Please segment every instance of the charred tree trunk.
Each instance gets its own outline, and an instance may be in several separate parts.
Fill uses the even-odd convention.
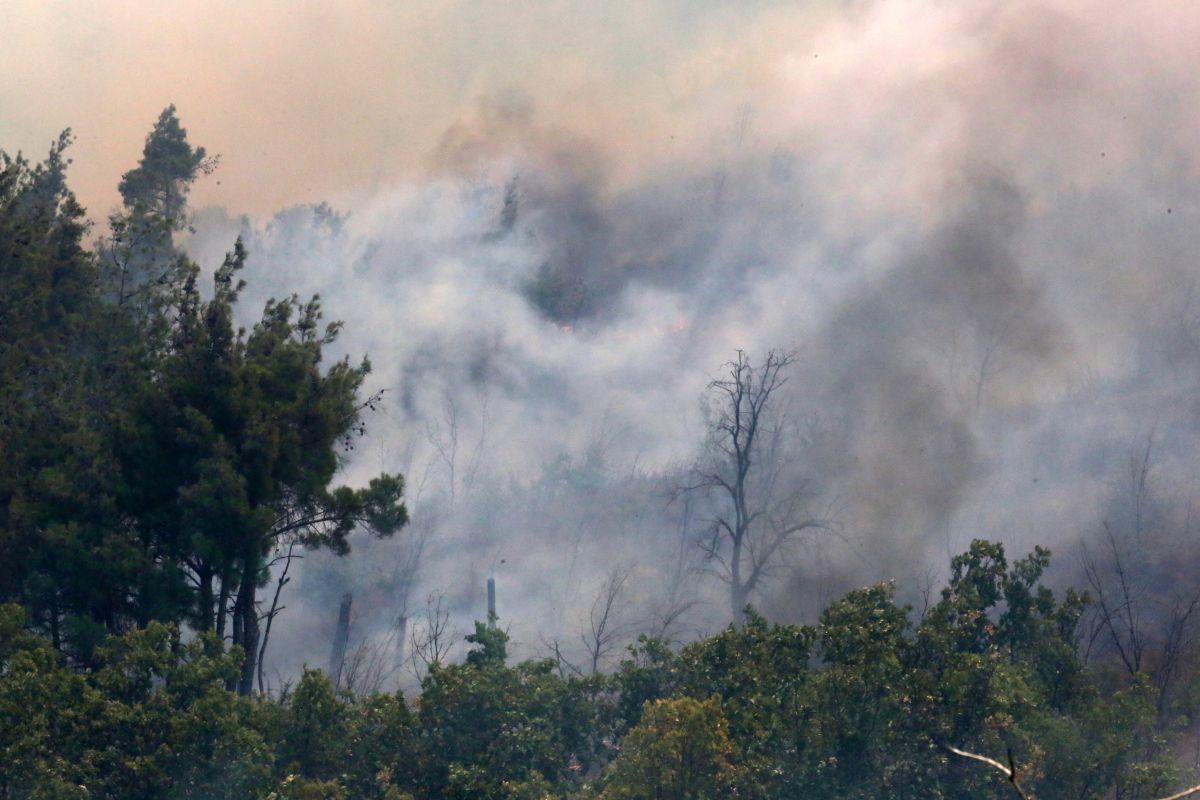
[[[409,620],[408,615],[403,613],[399,615],[397,626],[396,664],[397,670],[403,668],[405,662]]]
[[[731,609],[732,618],[736,623],[744,620],[744,611],[748,598],[748,588],[745,584],[741,571],[742,551],[742,538],[736,536],[732,541],[729,576]]]
[[[345,593],[340,604],[338,620],[329,662],[329,677],[335,688],[340,687],[341,675],[349,639],[352,603],[353,599],[351,593]]]
[[[487,580],[487,622],[489,627],[495,629],[498,618],[496,611],[496,598],[495,579],[490,576]]]

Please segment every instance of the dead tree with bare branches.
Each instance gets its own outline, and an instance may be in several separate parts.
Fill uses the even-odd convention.
[[[439,666],[444,662],[453,646],[458,632],[450,624],[450,611],[445,606],[443,593],[435,592],[428,595],[424,617],[409,629],[411,657],[410,663],[414,677],[420,682],[430,670]]]
[[[1160,718],[1166,717],[1172,690],[1192,660],[1200,640],[1200,585],[1195,576],[1197,561],[1189,544],[1195,540],[1196,527],[1190,507],[1182,509],[1158,492],[1154,485],[1153,439],[1149,436],[1145,445],[1129,461],[1127,478],[1115,487],[1093,541],[1083,543],[1083,569],[1093,601],[1084,640],[1085,657],[1107,655],[1131,677],[1145,674],[1156,688],[1156,705]]]
[[[788,381],[787,370],[795,362],[795,353],[770,350],[761,364],[755,365],[745,351],[738,350],[734,359],[725,365],[725,374],[709,383],[706,410],[708,421],[706,452],[693,468],[690,481],[681,491],[705,493],[713,503],[712,519],[701,545],[714,574],[729,585],[732,615],[739,620],[750,597],[780,564],[787,550],[806,531],[833,529],[833,521],[811,512],[813,490],[801,473],[796,455],[800,437],[797,424],[780,409],[780,390]]]
[[[580,637],[586,651],[591,674],[596,674],[604,662],[629,631],[629,626],[620,620],[618,602],[630,575],[630,570],[615,568],[610,571],[595,598],[589,615],[587,629],[582,631]]]

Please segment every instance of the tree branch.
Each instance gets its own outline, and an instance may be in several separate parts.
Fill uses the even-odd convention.
[[[940,745],[953,754],[989,765],[1004,774],[1022,800],[1034,800],[1033,796],[1025,792],[1016,781],[1016,768],[1011,749],[1008,752],[1009,767],[989,757],[969,752],[949,745]],[[1157,800],[1180,800],[1200,792],[1200,783],[1174,794],[1161,798]]]
[[[1000,771],[1009,781],[1018,795],[1023,800],[1033,800],[1032,796],[1028,795],[1019,785],[1016,778],[1016,769],[1011,750],[1007,751],[1010,766],[1006,766],[1000,762],[986,756],[973,753],[948,745],[943,744],[944,748],[954,754],[966,758],[975,760],[988,765]]]

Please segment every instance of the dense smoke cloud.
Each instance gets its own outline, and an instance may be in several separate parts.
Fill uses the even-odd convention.
[[[363,1],[315,34],[310,10],[288,17],[261,68],[211,83],[176,101],[195,140],[225,155],[218,186],[201,187],[190,252],[209,268],[240,234],[251,251],[245,319],[270,295],[320,293],[330,317],[345,320],[344,353],[369,354],[387,401],[347,463],[348,481],[388,468],[408,475],[414,526],[395,542],[363,543],[341,563],[311,555],[275,643],[281,671],[321,658],[342,590],[355,590],[361,631],[386,632],[404,608],[416,620],[429,593],[441,592],[458,628],[483,615],[484,578],[497,575],[502,617],[525,655],[559,644],[576,660],[600,587],[622,574],[621,631],[711,629],[727,619],[720,583],[706,573],[697,546],[707,509],[673,491],[704,441],[703,389],[735,350],[797,349],[785,405],[807,433],[797,444],[807,482],[839,526],[806,540],[758,601],[778,617],[809,618],[819,603],[852,585],[890,577],[910,585],[978,535],[1021,549],[1051,544],[1070,574],[1080,538],[1101,523],[1132,454],[1151,440],[1171,502],[1186,507],[1196,464],[1200,323],[1194,254],[1200,251],[1200,118],[1193,50],[1200,14],[1179,3],[1128,4],[1041,0],[1019,3],[815,3],[805,10],[762,4],[727,10],[672,3],[591,10],[580,23],[551,11],[388,10]],[[80,163],[103,150],[107,182],[134,159],[88,140],[89,113],[66,120],[81,130]],[[130,154],[156,109],[126,102],[117,117]],[[366,34],[349,62],[318,79],[331,56],[314,45]],[[262,106],[235,123],[221,104]],[[198,43],[181,51],[181,64],[210,52]],[[406,66],[391,62],[402,43],[414,44]],[[446,35],[442,51],[421,40],[432,29]],[[398,578],[420,556],[414,581]]]

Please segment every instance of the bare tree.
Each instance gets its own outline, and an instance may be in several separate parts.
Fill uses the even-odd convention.
[[[440,593],[431,593],[427,599],[423,620],[412,626],[410,632],[411,657],[410,662],[414,676],[421,681],[430,669],[441,664],[446,658],[454,642],[457,633],[450,627],[450,611],[444,607],[444,595]]]
[[[259,692],[265,694],[264,671],[265,656],[274,620],[286,607],[279,604],[283,588],[292,580],[288,575],[293,559],[303,559],[305,556],[293,554],[297,543],[294,539],[287,544],[286,553],[282,553],[282,545],[278,546],[276,552],[280,554],[267,565],[269,570],[281,561],[284,565],[277,579],[272,601],[269,610],[260,618],[266,621],[259,649],[257,663],[257,673]]]
[[[542,644],[549,656],[554,660],[559,676],[564,679],[569,675],[584,676],[584,671],[568,659],[562,650],[561,641],[557,638],[548,638],[542,634],[541,639]]]
[[[346,691],[359,696],[371,694],[381,690],[400,668],[390,656],[398,630],[393,628],[379,641],[366,636],[346,653],[335,688]]]
[[[414,507],[412,530],[409,537],[398,550],[386,579],[386,584],[390,589],[396,615],[394,629],[395,637],[390,637],[394,653],[394,663],[400,668],[407,660],[408,630],[412,617],[411,600],[413,591],[420,577],[424,553],[435,528],[437,520],[431,504],[423,504]]]
[[[1200,582],[1194,577],[1195,560],[1189,546],[1196,532],[1190,509],[1183,513],[1155,491],[1153,477],[1153,435],[1130,460],[1126,481],[1115,487],[1098,530],[1098,542],[1083,543],[1083,570],[1094,600],[1086,629],[1085,655],[1108,654],[1131,676],[1148,675],[1157,690],[1157,709],[1160,717],[1166,714],[1171,688],[1192,659],[1200,633]]]
[[[479,429],[473,446],[465,462],[461,464],[460,445],[466,444],[462,440],[463,411],[456,394],[448,388],[443,391],[442,413],[444,420],[427,423],[426,436],[446,471],[449,501],[451,506],[455,505],[459,492],[469,490],[476,481],[483,459],[487,443],[489,396],[486,391],[481,394],[479,405]]]
[[[628,569],[614,568],[607,576],[594,600],[588,619],[588,628],[581,633],[581,639],[586,651],[591,674],[597,674],[602,663],[627,633],[629,628],[619,620],[617,606],[618,600],[628,580],[630,573]]]
[[[734,360],[727,363],[725,375],[709,383],[707,453],[693,468],[693,479],[684,491],[703,491],[712,498],[715,508],[710,528],[700,544],[716,575],[730,586],[731,611],[739,619],[750,596],[780,563],[786,551],[804,531],[833,528],[830,520],[810,514],[811,488],[801,477],[794,457],[799,432],[790,417],[777,411],[777,394],[787,381],[786,370],[795,362],[795,353],[770,350],[761,364],[755,366],[745,352],[739,349]]]
[[[335,688],[341,686],[341,676],[345,661],[350,632],[353,597],[352,593],[346,592],[343,596],[340,604],[337,624],[331,650],[329,665],[329,676]]]
[[[691,533],[693,523],[694,499],[691,495],[684,497],[679,520],[679,545],[674,565],[664,585],[665,589],[662,601],[652,615],[653,623],[649,632],[654,638],[669,639],[675,635],[676,629],[686,614],[699,603],[689,592],[691,581],[695,571],[689,557],[692,542]]]

